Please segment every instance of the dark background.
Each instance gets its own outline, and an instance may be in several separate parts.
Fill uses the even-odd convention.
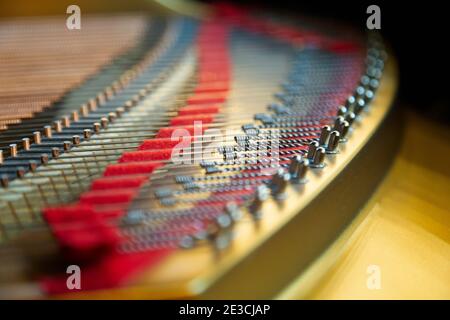
[[[273,11],[286,11],[343,21],[352,25],[361,30],[365,30],[367,17],[366,10],[369,5],[376,4],[381,8],[381,32],[392,48],[398,60],[400,69],[400,83],[399,100],[402,105],[408,108],[414,108],[419,112],[427,116],[449,123],[450,117],[448,98],[449,85],[448,62],[450,58],[447,47],[450,40],[449,26],[450,12],[445,5],[445,1],[360,1],[318,0],[298,1],[274,0],[258,1],[252,0],[229,1],[230,2],[266,8]]]
[[[450,110],[448,101],[449,81],[448,62],[450,58],[447,50],[449,39],[450,11],[443,0],[414,1],[376,0],[295,0],[225,0],[227,2],[258,7],[271,11],[279,11],[326,18],[352,24],[359,30],[366,31],[367,7],[372,4],[378,5],[381,10],[381,32],[392,48],[400,66],[400,84],[399,99],[400,105],[406,108],[413,108],[422,114],[446,123],[450,125]],[[150,12],[155,9],[156,2],[149,0],[6,0],[0,0],[0,17],[31,15],[65,15],[66,7],[70,4],[78,4],[86,12],[96,12],[100,13],[111,12],[135,11],[144,12],[146,8]],[[190,0],[209,3],[218,1],[210,0]]]

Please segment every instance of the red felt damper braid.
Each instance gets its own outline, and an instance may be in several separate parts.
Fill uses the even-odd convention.
[[[93,181],[91,185],[91,190],[103,190],[123,188],[131,188],[133,187],[138,188],[149,179],[147,175],[131,175],[133,176],[119,177],[104,177],[98,178]]]
[[[96,179],[92,184],[91,191],[83,193],[77,206],[48,209],[46,216],[55,235],[63,246],[80,255],[79,260],[97,253],[97,260],[83,266],[83,289],[88,290],[107,288],[124,284],[128,279],[143,268],[155,263],[172,249],[165,249],[123,254],[117,251],[118,242],[124,239],[114,221],[125,212],[117,209],[115,215],[111,215],[112,208],[123,207],[122,201],[129,203],[152,172],[163,164],[153,160],[167,157],[168,151],[182,143],[192,142],[194,138],[188,137],[171,138],[177,129],[183,129],[191,136],[200,136],[207,129],[207,125],[184,125],[177,127],[168,127],[160,129],[155,139],[143,141],[137,152],[127,152],[119,159],[125,163],[110,164],[106,168],[102,178]],[[199,69],[197,89],[187,102],[188,106],[180,109],[177,119],[171,124],[191,123],[192,119],[207,122],[222,106],[211,103],[222,103],[226,100],[229,87],[230,69],[230,58],[226,42],[229,32],[228,28],[217,23],[205,23],[201,31],[198,43],[199,55]],[[61,293],[69,291],[66,284],[67,275],[63,273],[60,277],[46,278],[41,281],[43,290],[50,293]],[[104,252],[99,256],[97,252]]]
[[[103,174],[105,177],[110,176],[130,175],[133,174],[151,174],[155,170],[163,164],[159,162],[136,162],[134,163],[129,163],[111,164],[107,166]]]
[[[208,124],[214,121],[214,115],[210,114],[197,114],[199,115],[178,116],[171,119],[170,124],[171,126],[188,125],[193,125],[195,121],[196,122],[199,122]]]
[[[150,265],[157,263],[171,251],[170,249],[159,249],[155,250],[135,253],[124,255],[117,252],[113,252],[100,258],[94,263],[83,265],[82,270],[82,277],[81,290],[94,290],[111,288],[123,285],[134,276]],[[75,291],[68,288],[67,283],[68,274],[64,273],[58,276],[46,277],[40,280],[40,285],[41,289],[48,294],[61,294]]]
[[[192,140],[192,136],[185,136],[187,137],[169,138],[159,138],[144,140],[142,144],[138,147],[138,150],[156,150],[169,148],[173,148],[180,144],[181,142],[180,146],[184,147],[189,146]]]
[[[190,126],[172,127],[166,127],[160,128],[158,132],[156,137],[159,138],[170,138],[176,130],[184,130],[192,136],[195,135],[201,135],[209,127],[206,125],[188,125]]]
[[[101,205],[104,204],[129,203],[138,193],[138,188],[123,188],[121,189],[97,190],[93,190],[85,192],[80,196],[79,202],[83,204]]]
[[[209,72],[204,72],[198,75],[198,79],[199,83],[209,82],[214,81],[229,81],[231,76],[227,73]],[[198,103],[212,103],[209,101],[203,101],[201,102],[197,102]],[[219,102],[224,102],[224,99],[219,99],[218,103]],[[196,102],[195,101],[191,101],[190,104],[195,104]],[[213,101],[213,103],[214,103],[218,101]]]
[[[168,160],[171,158],[172,152],[173,149],[160,149],[158,150],[146,150],[127,152],[123,153],[119,160],[120,163],[124,163],[140,161],[164,160]]]
[[[227,92],[229,89],[229,84],[226,82],[208,82],[210,83],[206,83],[198,84],[194,90],[195,93],[199,93],[218,92]]]
[[[209,103],[207,104],[216,103],[221,103],[225,102],[226,98],[227,97],[225,93],[199,93],[193,95],[187,99],[187,104],[198,104]],[[206,73],[204,74],[208,74],[210,73]]]
[[[207,105],[192,105],[180,108],[178,111],[178,115],[183,116],[201,114],[213,114],[218,113],[220,109],[220,105],[217,104],[213,105],[209,105],[205,104]]]
[[[64,256],[70,259],[78,261],[86,261],[106,253],[114,249],[119,241],[120,237],[116,230],[110,223],[110,219],[116,218],[124,213],[117,211],[101,214],[95,211],[92,207],[84,205],[74,205],[70,206],[46,208],[43,213],[44,218],[46,219],[63,252]]]

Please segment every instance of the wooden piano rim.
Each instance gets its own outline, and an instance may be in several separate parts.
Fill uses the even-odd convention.
[[[149,271],[143,273],[129,285],[120,288],[94,291],[85,291],[61,295],[54,298],[95,299],[146,299],[195,298],[218,299],[264,299],[273,298],[302,273],[309,278],[309,284],[305,289],[305,293],[325,270],[316,263],[347,228],[374,190],[391,163],[400,139],[399,129],[400,125],[396,110],[392,109],[398,84],[396,61],[391,57],[386,66],[380,86],[368,112],[359,123],[354,124],[354,129],[346,144],[340,144],[340,152],[337,157],[327,157],[325,169],[308,173],[308,183],[297,190],[290,186],[287,192],[287,200],[282,208],[272,200],[265,202],[263,209],[263,217],[257,225],[247,216],[235,228],[236,237],[230,248],[218,255],[213,253],[212,248],[204,247],[187,250],[178,250]],[[301,196],[301,201],[288,201]]]

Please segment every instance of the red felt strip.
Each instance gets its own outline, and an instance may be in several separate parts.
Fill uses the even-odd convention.
[[[194,136],[201,135],[209,127],[206,125],[189,125],[191,126],[170,127],[168,127],[160,128],[156,137],[159,138],[170,138],[177,130],[180,134],[184,132],[180,130],[184,130],[187,133]]]
[[[180,147],[184,147],[189,146],[192,140],[192,138],[189,134],[189,136],[174,138],[157,138],[145,140],[143,142],[138,148],[138,150],[155,150],[160,149],[173,148],[178,146]]]
[[[206,83],[198,84],[195,89],[194,88],[195,93],[200,93],[219,92],[225,92],[229,91],[229,84],[226,82],[209,82],[211,83]]]
[[[120,188],[122,189],[99,190],[94,190],[83,193],[80,197],[79,202],[83,204],[93,204],[91,205],[104,204],[127,203],[131,201],[138,192],[138,188]]]
[[[205,104],[207,105],[194,105],[183,107],[178,110],[178,114],[181,116],[189,115],[204,114],[214,114],[219,112],[220,107],[221,106],[217,104],[213,105],[209,105]]]
[[[203,123],[208,124],[214,121],[214,115],[210,114],[198,114],[196,115],[178,116],[171,119],[170,124],[170,125],[174,126],[187,125],[193,125],[195,121],[196,122],[200,122]]]
[[[80,260],[90,259],[104,253],[114,249],[118,242],[120,237],[116,229],[109,224],[109,218],[120,216],[123,212],[116,211],[99,213],[95,211],[92,207],[84,204],[48,208],[44,209],[43,216],[47,221],[55,237],[57,238],[65,256],[71,259]]]
[[[172,149],[170,147],[170,149],[148,150],[147,150],[128,152],[123,153],[119,160],[120,163],[125,163],[139,161],[163,160],[169,160],[171,157],[172,153]]]
[[[84,266],[82,270],[82,277],[81,290],[95,290],[115,287],[122,285],[131,277],[136,274],[144,268],[148,268],[148,265],[155,264],[168,254],[172,250],[164,249],[155,250],[135,253],[125,255],[115,252],[101,258],[95,263]],[[69,290],[66,283],[68,275],[64,273],[59,276],[41,278],[40,285],[43,291],[50,294],[61,294],[69,292],[73,292],[73,290]]]
[[[111,164],[106,167],[104,174],[104,176],[117,176],[131,174],[149,174],[162,165],[162,163],[158,162],[138,162],[134,163],[129,163]]]
[[[148,175],[134,175],[136,176],[116,177],[106,177],[98,178],[92,182],[91,186],[91,190],[104,190],[120,188],[140,187],[144,183],[148,180]]]
[[[72,254],[74,258],[85,261],[86,257],[97,257],[94,262],[84,266],[82,288],[86,290],[106,288],[121,285],[142,268],[155,263],[171,250],[150,250],[137,253],[121,254],[116,250],[119,242],[124,240],[112,218],[121,216],[127,206],[137,194],[141,185],[146,182],[150,174],[163,163],[154,160],[167,160],[173,149],[181,145],[188,146],[193,140],[192,135],[201,136],[208,127],[207,125],[190,125],[195,121],[210,123],[222,106],[214,103],[224,103],[228,97],[231,58],[228,52],[227,41],[229,33],[228,26],[215,22],[207,22],[203,25],[198,41],[198,61],[199,65],[198,84],[192,96],[187,99],[187,106],[180,109],[177,116],[171,122],[171,127],[161,128],[155,139],[144,141],[136,152],[125,152],[116,164],[107,165],[102,178],[93,181],[90,191],[83,193],[77,205],[46,209],[45,216],[61,245]],[[48,293],[62,293],[68,291],[66,284],[67,274],[60,277],[46,278],[41,282],[42,288]],[[199,223],[195,222],[192,227]]]

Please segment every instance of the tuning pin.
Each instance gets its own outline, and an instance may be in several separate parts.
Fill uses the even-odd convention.
[[[90,112],[96,111],[97,109],[97,99],[92,98],[91,100],[90,98],[87,104],[87,107]]]
[[[86,140],[89,140],[91,137],[92,131],[89,129],[84,129],[83,131],[83,135]]]
[[[147,96],[148,92],[146,89],[142,89],[139,91],[139,95],[140,99],[145,98]]]
[[[179,247],[183,248],[184,249],[189,249],[195,247],[196,243],[196,238],[191,235],[186,235],[182,237],[179,243]]]
[[[40,159],[41,164],[44,165],[48,164],[49,160],[49,158],[47,154],[41,154]]]
[[[305,177],[306,175],[309,164],[309,160],[305,159],[301,156],[297,154],[291,161],[289,169],[289,172],[291,176],[291,180],[295,183],[305,183],[306,181]]]
[[[325,156],[325,152],[326,154],[325,148],[321,147],[320,147],[316,150],[313,161],[310,165],[311,167],[316,168],[322,168],[325,166],[324,162]]]
[[[206,238],[211,241],[214,242],[215,239],[218,235],[220,231],[220,227],[215,223],[214,222],[208,224],[205,231],[206,231]]]
[[[346,115],[345,120],[346,121],[350,124],[348,125],[352,125],[352,124],[356,118],[356,116],[354,112],[350,112]]]
[[[129,80],[129,76],[126,74],[122,74],[124,75],[120,76],[119,81],[122,87],[126,87],[128,84]]]
[[[348,97],[345,103],[345,107],[349,110],[350,110],[356,101],[355,97],[351,95],[351,96]]]
[[[16,157],[17,155],[17,145],[15,144],[10,144],[9,146],[10,156],[12,157]]]
[[[112,123],[113,123],[117,117],[116,113],[115,112],[112,112],[108,113],[108,121]]]
[[[75,134],[72,138],[72,143],[74,146],[78,146],[80,143],[80,136],[76,135]]]
[[[344,106],[340,106],[337,113],[337,116],[345,116],[345,115],[348,111],[348,109]]]
[[[312,160],[314,157],[316,150],[319,146],[319,143],[316,141],[312,141],[309,145],[307,156],[308,159]]]
[[[365,89],[364,86],[358,86],[355,90],[356,101],[357,100],[359,100],[357,99],[363,97],[365,93]]]
[[[106,129],[108,125],[109,121],[106,117],[102,117],[100,121],[101,127],[104,129]]]
[[[347,140],[346,136],[347,136],[348,133],[350,128],[350,124],[346,121],[344,121],[343,125],[340,132],[340,142],[346,142]]]
[[[61,120],[62,123],[65,128],[71,127],[70,126],[70,117],[66,116],[64,116]]]
[[[51,126],[44,126],[44,136],[48,138],[51,138],[52,136],[52,130]]]
[[[154,88],[154,84],[152,83],[147,83],[149,84],[145,85],[145,89],[146,89],[148,93],[152,91]]]
[[[249,208],[251,213],[254,217],[259,218],[261,215],[261,209],[264,201],[267,200],[270,194],[270,190],[268,189],[266,185],[261,185],[257,187],[255,197],[252,203]]]
[[[24,150],[29,150],[30,148],[30,139],[28,138],[23,138],[22,141],[22,146]]]
[[[218,226],[222,229],[229,229],[233,226],[234,222],[232,218],[226,213],[223,213],[216,217],[215,221]]]
[[[260,132],[260,130],[253,124],[246,124],[241,126],[242,129],[245,133],[246,135],[251,136],[258,136]]]
[[[379,81],[376,79],[371,79],[369,83],[369,86],[372,91],[376,91],[378,89],[379,85]]]
[[[35,131],[34,133],[33,131],[33,142],[36,144],[41,144],[41,133],[39,131]]]
[[[112,86],[108,86],[105,90],[104,92],[106,100],[111,100],[113,98],[115,91],[113,87]]]
[[[54,146],[51,150],[52,157],[54,158],[58,158],[60,154],[60,152],[59,148],[55,147]]]
[[[18,167],[16,171],[16,176],[21,179],[24,177],[26,172],[24,168],[22,167]]]
[[[345,120],[343,116],[338,116],[335,121],[334,124],[333,130],[335,130],[340,131],[343,124]]]
[[[130,101],[127,101],[124,105],[125,112],[126,111],[130,111],[132,109],[133,105],[134,104]]]
[[[58,133],[61,133],[62,131],[62,126],[61,121],[57,120],[53,122],[54,126],[54,130]]]
[[[246,135],[236,135],[234,138],[235,141],[239,146],[243,147],[248,148],[249,144],[249,137]]]
[[[99,134],[100,132],[101,124],[96,122],[96,123],[93,124],[93,129],[94,133]]]
[[[366,89],[364,98],[366,103],[368,103],[373,100],[374,94],[375,93],[371,90],[367,90]]]
[[[278,200],[283,200],[285,197],[285,190],[287,186],[290,179],[290,175],[286,170],[281,168],[277,172],[273,177],[270,183],[270,188],[272,192],[272,195]]]
[[[211,242],[215,249],[222,250],[228,247],[230,243],[231,237],[229,230],[232,225],[231,219],[227,214],[223,214],[216,218],[214,222],[209,223],[206,229],[206,233],[207,239]]]
[[[77,111],[73,111],[71,114],[71,117],[74,122],[78,122],[79,120],[79,115]]]
[[[115,80],[112,84],[112,89],[114,92],[115,93],[119,93],[122,89],[123,88],[120,82],[120,81]]]
[[[300,155],[295,155],[291,160],[289,166],[289,173],[290,173],[292,178],[294,178],[296,176],[297,168],[299,164],[302,159],[302,156]]]
[[[35,172],[37,169],[37,165],[36,161],[32,160],[30,160],[29,163],[28,168],[29,166],[29,170],[32,172]]]
[[[233,221],[237,221],[241,219],[242,217],[242,212],[236,202],[232,201],[230,202],[228,202],[225,207],[225,212],[230,216]]]
[[[365,62],[366,62],[366,66],[373,66],[376,62],[377,58],[376,57],[372,55],[368,52],[369,53],[366,57]]]
[[[118,107],[116,110],[116,114],[119,119],[123,114],[125,111],[126,110],[122,107]]]
[[[86,117],[89,113],[89,110],[87,105],[85,104],[84,104],[81,106],[79,111],[82,117]]]
[[[366,73],[369,77],[376,79],[380,79],[382,75],[382,71],[378,68],[374,67],[368,67]]]
[[[360,84],[365,87],[367,88],[369,86],[371,78],[366,75],[363,75],[360,80]]]
[[[106,98],[103,92],[101,92],[96,96],[96,100],[98,104],[99,105],[101,106],[102,105],[106,102]]]
[[[63,150],[67,152],[70,151],[71,146],[71,142],[69,141],[64,141],[63,144]]]
[[[7,175],[6,174],[2,174],[0,177],[0,182],[3,188],[7,188],[9,184],[9,179]]]
[[[358,98],[356,103],[354,107],[354,112],[357,116],[358,115],[361,113],[365,106],[365,100],[362,98]]]
[[[337,130],[331,132],[328,145],[327,146],[326,153],[333,154],[337,153],[338,152],[337,149],[339,142],[340,138],[340,134]]]
[[[132,97],[131,101],[133,105],[137,105],[139,103],[140,99],[140,98],[139,94],[136,94],[136,95]]]
[[[322,128],[321,133],[319,140],[319,145],[326,145],[328,141],[329,135],[331,131],[331,130],[330,126],[327,125]]]

